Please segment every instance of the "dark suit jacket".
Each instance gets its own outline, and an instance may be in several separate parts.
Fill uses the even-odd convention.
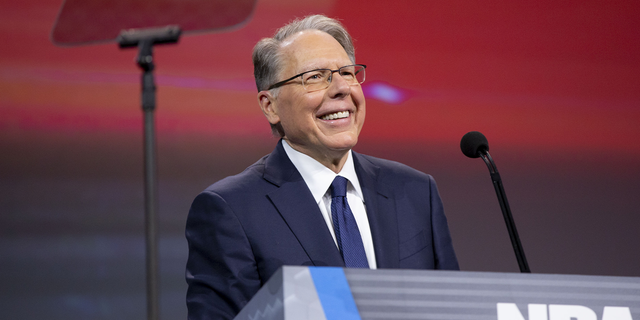
[[[186,226],[186,235],[189,245],[189,255],[186,272],[189,319],[232,319],[277,269],[283,265],[330,266],[344,267],[344,263],[317,205],[304,180],[286,154],[280,141],[272,153],[264,157],[241,173],[216,182],[196,197],[189,213]],[[458,269],[442,204],[433,177],[396,162],[375,158],[353,152],[354,163],[363,193],[372,235],[378,268],[429,269]]]

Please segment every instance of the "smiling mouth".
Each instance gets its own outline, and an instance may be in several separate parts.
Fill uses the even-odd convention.
[[[320,118],[320,119],[325,120],[333,120],[347,118],[349,115],[349,111],[340,111],[342,112],[337,112],[328,114],[321,117]]]

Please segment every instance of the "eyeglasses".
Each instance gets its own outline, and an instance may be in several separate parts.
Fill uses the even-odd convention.
[[[359,85],[365,81],[365,71],[366,65],[358,64],[350,65],[344,66],[336,70],[326,69],[317,69],[304,72],[282,81],[276,83],[267,88],[269,90],[277,88],[298,77],[301,77],[302,81],[302,85],[306,91],[310,92],[328,88],[332,80],[333,73],[337,72],[349,85]]]

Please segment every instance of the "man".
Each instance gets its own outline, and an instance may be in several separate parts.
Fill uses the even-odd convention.
[[[365,119],[365,99],[360,85],[364,79],[365,66],[356,64],[351,38],[338,21],[322,16],[311,16],[282,27],[274,37],[261,40],[254,49],[254,70],[258,91],[259,104],[274,132],[282,137],[272,153],[264,157],[241,173],[217,182],[201,193],[194,201],[187,220],[186,233],[189,244],[189,256],[186,276],[189,286],[187,298],[190,319],[232,319],[279,267],[289,265],[422,269],[458,269],[441,201],[434,182],[430,176],[398,163],[359,154],[351,151],[356,144]]]

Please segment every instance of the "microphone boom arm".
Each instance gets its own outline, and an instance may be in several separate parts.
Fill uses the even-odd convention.
[[[530,273],[530,271],[520,239],[514,222],[509,204],[505,193],[500,175],[494,162],[487,150],[480,150],[480,156],[486,164],[489,170],[490,174],[498,199],[508,231],[510,238],[518,263],[521,273]]]

